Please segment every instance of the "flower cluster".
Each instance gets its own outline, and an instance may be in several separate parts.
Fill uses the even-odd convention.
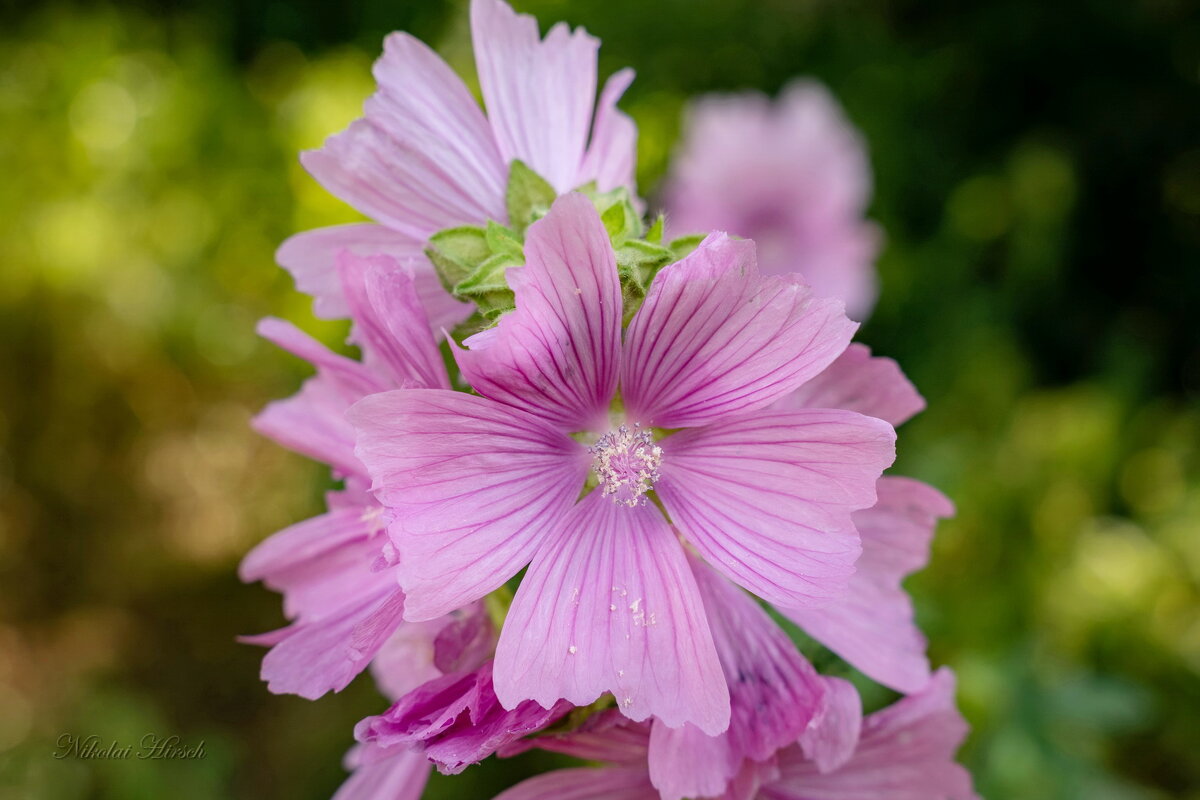
[[[881,476],[894,458],[895,428],[924,405],[897,365],[850,341],[856,329],[839,300],[776,263],[760,272],[755,242],[718,232],[667,239],[662,218],[647,226],[633,180],[636,128],[615,105],[633,75],[617,72],[596,99],[597,41],[559,24],[546,34],[499,0],[472,0],[472,31],[486,115],[457,76],[421,43],[401,33],[388,38],[364,116],[302,161],[323,186],[378,222],[316,230],[290,238],[278,255],[324,316],[349,318],[359,360],[337,355],[281,320],[265,320],[260,333],[317,369],[295,397],[269,405],[254,422],[259,431],[330,466],[344,487],[328,496],[328,512],[273,535],[246,557],[241,574],[283,592],[289,626],[247,640],[270,647],[262,672],[272,691],[314,698],[341,689],[368,666],[392,706],[358,724],[341,800],[419,797],[431,767],[453,774],[487,757],[542,747],[606,765],[543,775],[504,792],[504,798],[971,798],[970,777],[952,761],[966,727],[954,709],[952,675],[931,670],[901,579],[925,563],[935,522],[953,509],[938,491],[910,479]],[[876,681],[908,696],[866,718],[852,683],[819,674],[781,626],[787,621]]]

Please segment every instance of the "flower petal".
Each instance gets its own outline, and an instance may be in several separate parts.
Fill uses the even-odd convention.
[[[274,644],[269,653],[264,657],[261,674],[271,692],[279,694],[294,694],[314,700],[329,691],[339,691],[349,684],[367,665],[401,623],[404,603],[403,593],[389,580],[385,586],[364,592],[364,599],[314,621],[300,621],[285,629],[258,637],[245,637],[247,643]]]
[[[371,474],[375,496],[395,515],[388,532],[398,552],[400,582],[407,595],[407,620],[427,620],[468,604],[498,587],[526,565],[557,520],[577,498],[589,465],[586,449],[536,417],[467,393],[438,390],[400,390],[366,397],[348,412],[358,436],[357,454]]]
[[[856,343],[851,345],[839,357],[822,372],[776,403],[774,408],[791,410],[802,408],[836,408],[849,410],[882,419],[897,427],[925,408],[925,402],[894,360],[881,357],[872,357],[869,347]]]
[[[596,95],[598,41],[581,28],[571,33],[564,23],[553,26],[543,41],[539,35],[537,21],[532,16],[517,14],[502,0],[473,0],[471,7],[472,38],[482,93],[503,161],[522,160],[561,193],[577,187]]]
[[[345,131],[327,139],[322,149],[303,152],[301,162],[326,189],[370,217],[421,242],[432,233],[454,225],[504,219],[504,185],[507,175],[506,165],[493,145],[487,121],[460,78],[424,44],[403,33],[387,38],[384,53],[374,67],[380,89],[365,103],[365,117],[353,122]]]
[[[494,800],[659,800],[659,792],[651,785],[645,770],[641,768],[612,767],[608,768],[590,768],[584,767],[555,770],[535,776],[512,787],[498,795]]]
[[[454,350],[464,376],[480,394],[547,419],[571,431],[594,428],[607,418],[608,404],[616,388],[622,311],[621,293],[613,248],[593,204],[581,194],[574,193],[558,198],[545,218],[530,226],[525,245],[526,267],[508,270],[515,295],[517,309],[502,316],[497,327],[466,341],[470,350]]]
[[[411,388],[450,388],[448,376],[412,276],[391,257],[384,255],[361,257],[344,251],[337,257],[337,266],[354,323],[351,340],[362,348],[364,362],[391,376],[395,385]]]
[[[858,744],[863,717],[861,699],[856,688],[848,681],[838,678],[820,678],[824,689],[820,708],[798,741],[805,754],[821,772],[829,772],[841,766],[851,758]]]
[[[794,276],[764,277],[757,273],[753,243],[713,233],[688,257],[663,269],[654,280],[643,305],[628,325],[621,388],[632,419],[658,427],[673,428],[703,425],[765,407],[819,373],[845,349],[857,325],[846,318],[838,301],[816,299]]]
[[[634,78],[634,70],[627,68],[614,73],[606,82],[597,105],[591,138],[579,177],[582,183],[595,179],[599,191],[607,191],[620,187],[626,187],[632,195],[636,195],[636,162],[637,128],[632,119],[617,108],[617,103]]]
[[[967,732],[967,725],[954,706],[954,675],[944,668],[936,673],[928,687],[864,719],[859,746],[850,761],[835,771],[823,775],[798,746],[781,751],[779,761],[781,780],[770,786],[764,796],[778,800],[876,800],[884,796],[890,800],[977,800],[967,771],[954,762],[954,754]]]
[[[795,608],[838,597],[845,588],[861,548],[850,513],[875,503],[875,481],[894,458],[894,430],[884,422],[845,410],[766,411],[711,427],[681,431],[660,441],[664,454],[656,490],[676,526],[706,560],[736,582],[770,602]]]
[[[739,773],[744,760],[765,761],[779,749],[797,740],[817,713],[825,708],[825,684],[786,634],[753,599],[701,561],[689,558],[730,691],[731,719],[728,731],[710,738],[691,725],[673,729],[657,724],[652,728],[649,749],[649,768],[652,781],[663,794],[663,800],[720,795]]]
[[[316,618],[345,603],[347,591],[362,586],[361,574],[368,571],[385,539],[382,535],[383,525],[379,508],[346,507],[333,510],[283,529],[264,540],[247,555],[240,566],[239,575],[244,582],[262,581],[271,588],[284,594],[285,612],[288,617]]]
[[[878,501],[874,507],[854,513],[854,520],[862,540],[863,552],[845,595],[823,609],[779,609],[782,613],[871,678],[901,692],[914,692],[925,686],[929,678],[929,664],[925,655],[926,639],[914,623],[912,603],[900,583],[904,577],[927,564],[936,519],[952,515],[954,507],[940,492],[918,481],[904,478],[884,477],[877,484]]]
[[[258,332],[263,337],[314,365],[318,374],[304,383],[300,392],[291,398],[270,403],[253,421],[253,429],[294,451],[327,463],[343,475],[361,474],[364,469],[353,452],[354,432],[345,418],[345,411],[361,397],[388,388],[377,375],[361,363],[333,353],[291,324],[278,319],[266,318],[259,322]]]
[[[385,756],[367,760],[360,755],[368,748],[358,745],[350,751],[346,759],[347,766],[353,773],[341,786],[331,800],[420,800],[433,765],[418,751],[398,750],[390,752]]]
[[[454,299],[443,287],[432,265],[423,252],[423,241],[374,223],[357,223],[321,228],[296,234],[285,241],[276,252],[276,261],[292,274],[298,289],[314,297],[314,315],[327,319],[341,319],[350,316],[335,263],[337,254],[343,251],[365,256],[379,254],[391,256],[411,272],[427,316],[435,332],[443,328],[452,329],[471,313],[470,305]]]
[[[576,705],[589,705],[605,692],[612,692],[622,713],[637,721],[654,714],[664,725],[679,726],[689,721],[711,735],[726,729],[729,721],[729,698],[693,576],[680,545],[655,506],[626,507],[593,490],[564,518],[559,533],[537,554],[524,577],[506,619],[497,648],[495,678],[497,694],[507,708],[529,698],[547,707],[562,697]]]

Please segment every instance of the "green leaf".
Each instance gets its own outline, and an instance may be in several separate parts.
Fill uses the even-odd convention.
[[[509,178],[506,190],[506,204],[510,225],[516,233],[523,234],[528,225],[545,214],[557,196],[553,187],[523,162],[515,159],[511,164]]]
[[[461,226],[437,232],[430,239],[430,245],[425,251],[433,264],[444,287],[452,292],[455,286],[473,272],[491,253],[486,234],[482,228],[471,226]]]

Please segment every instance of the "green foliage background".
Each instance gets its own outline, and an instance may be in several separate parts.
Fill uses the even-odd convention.
[[[886,227],[882,300],[861,338],[901,363],[929,399],[929,410],[901,431],[899,472],[933,481],[958,503],[958,516],[941,527],[931,567],[911,581],[935,661],[956,667],[973,734],[963,754],[986,798],[1200,799],[1200,269],[1200,13],[1188,0],[1001,1],[517,0],[545,24],[564,18],[603,37],[602,74],[632,64],[640,75],[624,104],[641,125],[640,182],[651,195],[666,166],[689,95],[753,87],[772,93],[798,74],[827,81],[869,139],[878,185],[871,215]],[[257,679],[259,652],[232,639],[280,623],[276,596],[235,580],[237,558],[269,532],[319,511],[326,473],[250,433],[246,422],[268,400],[294,391],[305,367],[254,338],[253,322],[265,313],[289,317],[336,344],[345,328],[311,319],[307,301],[272,262],[272,250],[289,232],[356,218],[303,173],[294,156],[356,117],[383,34],[400,27],[433,42],[465,74],[471,66],[462,2],[179,2],[0,4],[0,798],[325,798],[337,787],[354,720],[383,708],[367,680],[319,703],[269,695]],[[133,742],[149,731],[206,744],[207,758],[188,762],[54,760],[54,742],[63,732]],[[551,762],[530,756],[434,781],[429,797],[484,797]]]

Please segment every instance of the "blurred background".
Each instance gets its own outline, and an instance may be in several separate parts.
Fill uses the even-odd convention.
[[[641,126],[639,183],[651,197],[666,167],[689,95],[754,87],[772,93],[798,74],[826,81],[868,138],[877,184],[871,215],[886,229],[881,302],[860,338],[900,362],[930,402],[928,410],[901,431],[898,471],[934,482],[957,502],[958,517],[941,525],[931,567],[910,581],[935,661],[958,669],[961,703],[974,731],[961,756],[990,800],[1200,798],[1200,51],[1200,8],[1189,0],[981,1],[516,0],[517,9],[582,25],[603,39],[601,75],[631,64],[639,76],[623,104]],[[319,703],[270,695],[257,677],[260,652],[233,639],[280,625],[278,596],[234,577],[239,556],[270,532],[320,511],[326,471],[250,433],[247,420],[270,399],[290,394],[307,373],[303,364],[255,339],[257,317],[283,315],[336,345],[345,327],[316,319],[271,255],[288,233],[356,217],[304,174],[295,157],[355,117],[373,85],[368,70],[387,31],[404,28],[435,44],[465,76],[471,68],[464,1],[24,3],[2,1],[0,28],[0,798],[327,798],[339,783],[354,721],[385,706],[366,679]],[[51,758],[60,733],[134,741],[149,731],[206,744],[204,760],[124,762]],[[435,778],[429,797],[486,797],[546,764],[527,758],[475,767],[453,782]]]

